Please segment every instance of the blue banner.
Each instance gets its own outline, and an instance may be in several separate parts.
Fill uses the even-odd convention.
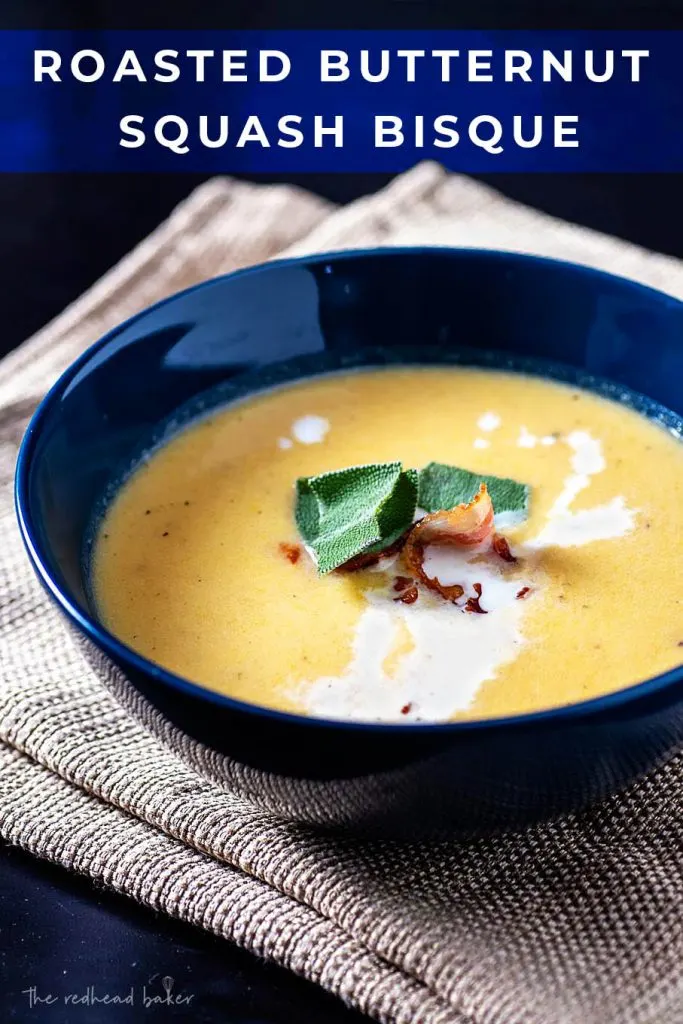
[[[423,159],[435,159],[452,169],[473,172],[512,171],[683,171],[683,32],[580,31],[158,31],[0,31],[0,171],[170,171],[268,173],[368,171],[398,172]]]

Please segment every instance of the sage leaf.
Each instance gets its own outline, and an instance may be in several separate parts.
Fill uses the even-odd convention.
[[[487,486],[496,515],[506,512],[518,513],[521,519],[527,516],[529,498],[529,487],[512,479],[476,473],[465,469],[440,463],[432,462],[419,472],[418,505],[429,513],[452,508],[461,503],[467,503],[474,497],[483,481]]]
[[[414,469],[404,470],[400,461],[351,467],[297,480],[295,518],[301,536],[316,559],[319,573],[325,575],[358,554],[374,550],[382,550],[394,542],[413,522],[417,503],[418,475]]]

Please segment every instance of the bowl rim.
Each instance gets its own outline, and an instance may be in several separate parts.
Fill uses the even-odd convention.
[[[486,729],[497,731],[586,720],[635,703],[683,682],[683,663],[668,671],[598,697],[530,712],[498,717],[440,722],[382,722],[321,718],[288,712],[231,697],[180,676],[143,656],[109,631],[90,613],[80,608],[56,580],[43,556],[29,499],[29,484],[36,445],[44,420],[76,376],[98,351],[151,312],[217,283],[242,276],[259,274],[289,266],[307,266],[362,258],[433,254],[554,266],[574,273],[618,283],[629,290],[640,291],[669,306],[683,308],[683,302],[670,295],[631,279],[570,261],[507,250],[439,245],[383,246],[317,253],[268,261],[213,277],[172,294],[132,315],[99,338],[65,369],[37,406],[24,433],[17,458],[14,486],[15,509],[22,539],[34,571],[53,600],[71,623],[101,650],[125,670],[126,666],[152,677],[156,682],[202,701],[244,714],[262,716],[283,724],[337,730],[371,732],[382,734],[435,734],[453,737]]]

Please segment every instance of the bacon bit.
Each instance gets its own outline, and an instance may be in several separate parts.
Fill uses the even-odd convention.
[[[443,510],[426,516],[413,527],[408,535],[403,555],[406,566],[420,582],[449,600],[456,600],[464,594],[464,589],[459,585],[444,586],[438,579],[427,576],[423,567],[425,548],[432,543],[454,544],[469,547],[480,544],[489,537],[493,529],[494,510],[486,485],[482,483],[478,493],[470,503],[461,504],[450,510]]]
[[[292,564],[296,564],[299,560],[301,556],[301,547],[297,544],[286,542],[281,542],[279,545],[279,550],[288,561]]]
[[[465,607],[465,611],[482,614],[486,614],[489,613],[480,606],[480,599],[482,595],[482,585],[479,583],[474,583],[473,586],[476,596],[468,598]]]
[[[396,602],[401,602],[409,605],[415,603],[418,598],[418,589],[413,583],[409,588],[405,590],[397,597],[393,599]]]
[[[412,703],[408,702],[410,703],[405,704],[401,709],[401,714],[405,715],[409,713],[412,708]]]
[[[532,588],[525,586],[517,592],[516,597],[518,599],[525,599],[530,592]]]
[[[500,535],[494,534],[492,545],[494,552],[502,559],[507,562],[512,563],[517,562],[517,558],[511,553],[509,544],[506,538]]]
[[[394,581],[393,587],[394,591],[399,592],[404,590],[411,585],[413,581],[411,577],[397,576]]]
[[[406,542],[407,537],[407,533],[402,535],[388,547],[382,551],[378,552],[372,552],[360,553],[338,567],[335,571],[340,572],[352,572],[375,565],[384,557],[389,557],[400,552]]]

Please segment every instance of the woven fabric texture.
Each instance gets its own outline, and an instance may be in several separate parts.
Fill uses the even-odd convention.
[[[17,446],[35,401],[56,375],[102,328],[178,287],[245,262],[270,258],[287,245],[299,251],[425,241],[522,248],[608,267],[683,296],[683,267],[675,261],[529,211],[468,180],[424,164],[400,178],[384,192],[339,211],[294,190],[246,187],[224,180],[211,182],[90,293],[0,367],[0,834],[19,846],[125,893],[140,902],[219,934],[318,983],[367,1014],[389,1024],[681,1024],[683,1020],[683,757],[678,757],[622,794],[587,812],[496,838],[409,845],[322,834],[309,827],[284,823],[180,758],[117,703],[69,637],[32,575],[15,526],[11,489]],[[207,196],[224,213],[233,235],[210,223]]]

